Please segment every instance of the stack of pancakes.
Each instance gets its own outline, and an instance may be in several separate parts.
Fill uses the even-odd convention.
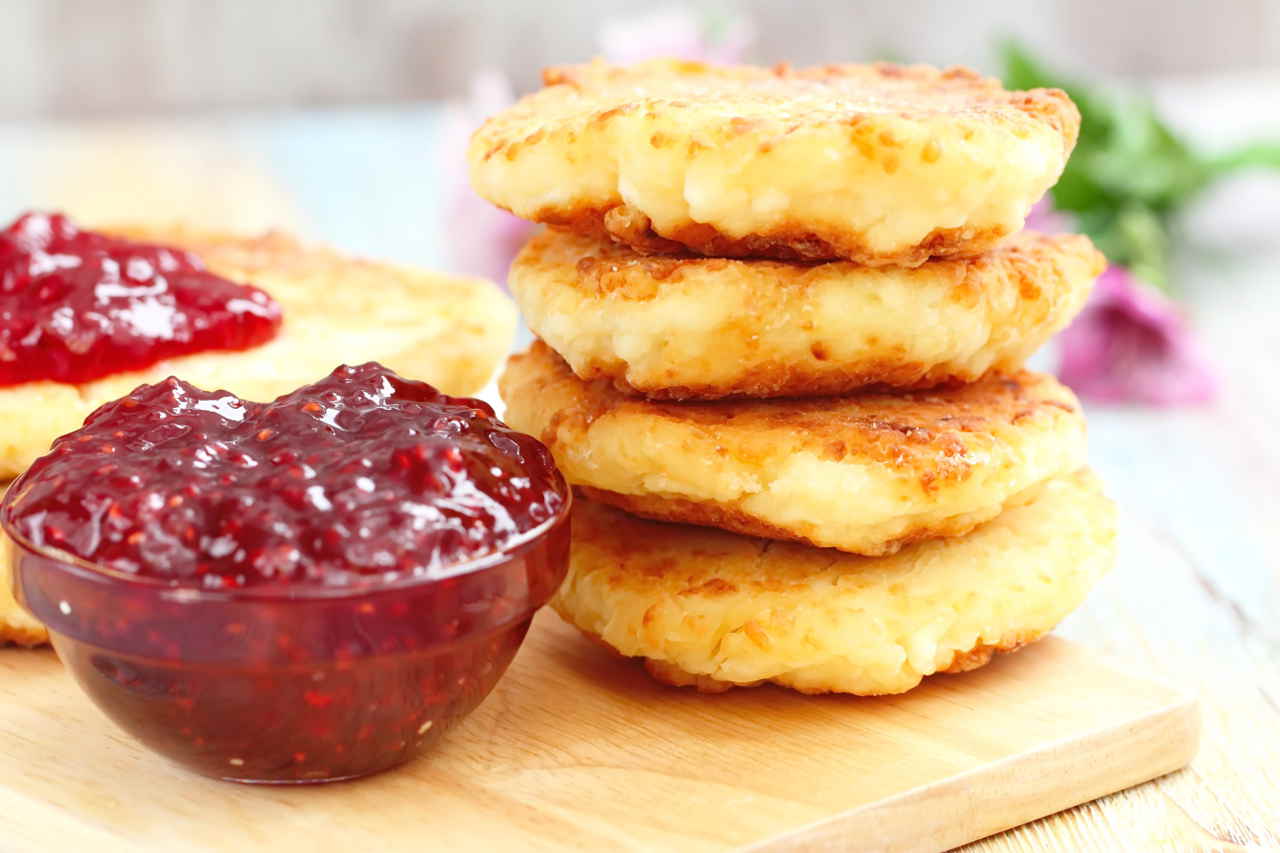
[[[721,68],[667,60],[619,67],[597,63],[548,71],[545,88],[488,121],[471,141],[471,176],[479,193],[518,215],[553,226],[529,241],[511,268],[511,288],[539,342],[511,360],[500,384],[510,425],[543,438],[577,491],[572,566],[554,605],[563,618],[623,655],[643,658],[654,678],[711,691],[769,681],[808,692],[893,693],[908,690],[930,673],[967,670],[1042,636],[1078,604],[1113,559],[1113,511],[1087,467],[1084,419],[1073,395],[1051,377],[1022,369],[1022,362],[1079,311],[1105,262],[1085,237],[1019,232],[1030,208],[1057,179],[1076,140],[1079,113],[1059,91],[1009,92],[969,71],[883,65],[793,69]]]

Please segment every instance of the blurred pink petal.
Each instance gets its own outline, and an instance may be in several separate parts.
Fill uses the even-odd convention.
[[[534,225],[494,206],[477,195],[471,188],[467,176],[466,151],[471,134],[487,118],[514,102],[514,93],[510,83],[500,71],[490,69],[479,73],[473,79],[465,102],[450,104],[443,117],[438,154],[444,185],[444,234],[451,267],[456,272],[483,277],[504,284],[511,260],[534,229]]]
[[[1173,406],[1208,403],[1216,395],[1216,379],[1208,361],[1173,302],[1153,288],[1138,281],[1123,267],[1111,266],[1099,279],[1090,301],[1079,317],[1060,335],[1061,357],[1058,376],[1087,400],[1111,403],[1133,402],[1157,406]]]
[[[1033,206],[1026,219],[1025,228],[1048,234],[1068,233],[1074,231],[1073,218],[1070,214],[1056,210],[1053,206],[1051,197],[1047,195]]]
[[[659,57],[671,57],[715,63],[730,63],[740,60],[755,37],[749,21],[737,16],[729,17],[717,33],[688,7],[665,7],[642,15],[608,21],[600,28],[599,41],[602,54],[613,63],[626,64]]]

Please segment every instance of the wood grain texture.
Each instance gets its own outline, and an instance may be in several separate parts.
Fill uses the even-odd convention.
[[[1280,656],[1275,645],[1214,585],[1213,574],[1240,572],[1241,566],[1196,567],[1173,537],[1130,516],[1123,518],[1119,568],[1098,587],[1084,608],[1070,619],[1062,633],[1136,664],[1139,671],[1173,680],[1200,695],[1204,727],[1200,751],[1187,769],[973,844],[965,853],[1027,853],[1045,850],[1110,850],[1243,851],[1280,849],[1280,673]],[[1251,570],[1265,575],[1265,567],[1255,566]]]
[[[303,789],[236,786],[189,775],[142,749],[98,714],[49,652],[6,650],[0,662],[0,848],[18,838],[17,849],[60,849],[70,837],[86,849],[111,850],[136,845],[169,850],[182,843],[209,850],[245,850],[269,844],[276,850],[354,849],[415,850],[425,844],[464,850],[547,849],[722,850],[754,845],[769,850],[856,848],[892,851],[941,850],[1179,768],[1194,752],[1199,725],[1194,700],[1175,690],[1102,664],[1081,647],[1055,637],[965,676],[938,676],[905,697],[809,697],[770,687],[710,697],[654,684],[635,665],[602,653],[549,613],[543,613],[511,671],[488,701],[428,759],[362,782]]]

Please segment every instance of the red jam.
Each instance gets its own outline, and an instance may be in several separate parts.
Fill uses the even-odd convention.
[[[112,374],[142,369],[167,358],[210,350],[243,350],[272,340],[281,324],[281,309],[263,290],[234,282],[210,273],[196,256],[179,249],[138,243],[79,229],[64,216],[28,212],[0,233],[0,387],[40,380],[81,383]]]
[[[330,377],[268,404],[245,402],[225,392],[209,393],[170,378],[102,407],[13,484],[0,507],[0,521],[13,540],[14,583],[20,603],[49,626],[58,654],[97,703],[118,723],[156,750],[203,774],[244,781],[305,782],[355,777],[396,765],[424,749],[484,698],[515,655],[535,610],[549,599],[565,575],[568,552],[568,489],[541,443],[502,425],[481,401],[447,397],[374,364],[339,368]]]
[[[205,392],[175,378],[143,387],[95,411],[80,430],[55,441],[51,453],[36,461],[14,491],[20,499],[10,518],[19,533],[36,546],[50,546],[105,567],[134,575],[175,579],[207,590],[270,584],[348,585],[369,576],[380,582],[403,575],[436,575],[466,560],[497,551],[556,514],[566,498],[553,462],[544,445],[495,421],[493,410],[482,401],[449,397],[372,363],[339,368],[327,378],[266,404],[246,402],[226,392]]]

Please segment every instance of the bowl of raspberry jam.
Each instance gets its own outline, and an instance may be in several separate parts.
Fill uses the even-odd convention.
[[[355,778],[396,766],[426,751],[485,698],[512,661],[538,608],[545,604],[564,578],[568,559],[570,491],[543,444],[502,424],[483,401],[451,397],[373,363],[348,368],[269,403],[248,402],[224,391],[206,392],[171,377],[101,407],[12,484],[0,505],[0,522],[10,541],[15,591],[24,608],[48,626],[57,654],[91,698],[111,719],[153,750],[202,775],[250,783],[313,783]]]

